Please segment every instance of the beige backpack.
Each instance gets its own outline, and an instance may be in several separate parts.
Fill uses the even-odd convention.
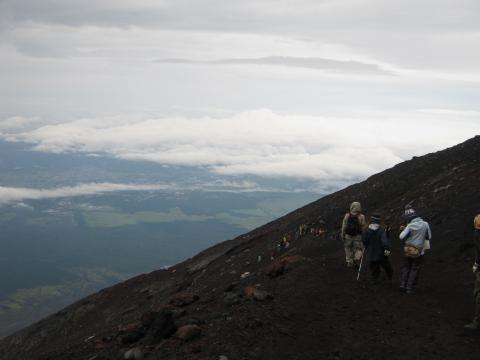
[[[480,214],[478,214],[474,219],[474,225],[475,229],[480,230]]]

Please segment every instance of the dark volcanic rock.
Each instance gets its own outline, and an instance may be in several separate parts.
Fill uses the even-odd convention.
[[[200,327],[196,325],[190,324],[189,325],[185,325],[179,328],[175,334],[175,338],[176,337],[182,340],[188,341],[193,339],[201,335],[202,331]]]
[[[449,359],[474,359],[480,352],[480,344],[477,335],[463,333],[463,325],[471,320],[473,313],[471,265],[473,261],[472,236],[472,218],[479,209],[480,140],[478,136],[458,146],[408,161],[323,198],[233,240],[223,242],[172,268],[141,275],[90,296],[0,342],[0,360],[30,360],[39,358],[61,360],[88,360],[117,359],[133,348],[140,348],[146,359],[219,359],[221,355],[231,359],[359,359],[380,360],[419,359],[426,360]],[[403,259],[398,233],[405,204],[411,203],[419,215],[430,222],[433,234],[432,247],[426,254],[418,286],[414,295],[407,296],[396,289],[398,284],[384,280],[375,286],[371,285],[368,263],[363,269],[358,282],[356,271],[345,267],[343,244],[339,237],[341,220],[352,201],[361,201],[366,216],[379,212],[391,227],[392,252],[390,256],[396,279]],[[310,234],[294,237],[301,224],[324,231],[322,237]],[[292,235],[290,247],[286,249],[276,245],[285,236]],[[124,337],[135,342],[125,346]]]
[[[156,313],[148,328],[148,335],[154,342],[158,342],[159,340],[167,338],[171,336],[176,330],[176,328],[173,317],[172,312],[167,309],[164,309],[157,313]]]
[[[179,293],[171,297],[168,303],[173,306],[177,307],[181,307],[186,306],[191,304],[199,299],[199,296],[191,293],[183,292],[184,293]]]
[[[140,340],[144,335],[142,332],[134,331],[130,332],[128,332],[123,335],[120,336],[120,342],[123,344],[129,344],[134,343]]]

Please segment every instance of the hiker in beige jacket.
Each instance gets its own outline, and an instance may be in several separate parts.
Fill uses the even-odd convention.
[[[366,225],[365,217],[362,213],[361,203],[357,202],[353,202],[350,206],[350,211],[346,213],[343,219],[341,234],[344,245],[347,267],[359,266],[363,254],[362,233]]]

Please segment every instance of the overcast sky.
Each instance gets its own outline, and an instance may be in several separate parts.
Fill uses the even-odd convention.
[[[218,174],[231,176],[249,174],[271,177],[285,176],[330,181],[363,178],[406,159],[455,144],[480,133],[480,2],[473,0],[297,0],[293,1],[251,0],[236,1],[222,0],[2,0],[0,6],[0,130],[3,140],[30,142],[37,151],[98,153],[125,159],[154,161],[158,163],[205,167]]]

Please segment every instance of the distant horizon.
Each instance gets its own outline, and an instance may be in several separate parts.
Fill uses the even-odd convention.
[[[0,75],[0,140],[27,142],[36,151],[56,153],[80,153],[92,156],[105,155],[130,161],[149,161],[162,166],[186,166],[208,171],[219,178],[233,180],[247,176],[281,179],[283,183],[300,180],[337,185],[365,177],[409,158],[457,144],[480,132],[480,69],[479,24],[476,16],[480,11],[480,4],[465,0],[451,4],[432,0],[385,3],[377,0],[314,0],[294,1],[250,0],[234,3],[215,0],[201,0],[193,3],[183,0],[59,1],[5,0],[0,6]]]
[[[252,192],[289,193],[296,193],[305,192],[316,193],[320,196],[324,196],[340,190],[355,183],[360,182],[369,177],[410,159],[407,159],[367,175],[362,178],[346,180],[335,185],[331,182],[323,187],[314,188],[306,186],[302,188],[298,187],[289,190],[285,188],[259,184],[250,178],[245,178],[234,180],[229,180],[218,178],[201,182],[177,184],[173,182],[167,182],[163,181],[116,183],[106,181],[78,182],[73,185],[69,184],[58,187],[40,187],[12,186],[2,186],[0,178],[0,206],[11,205],[22,207],[29,207],[28,201],[32,200],[55,199],[99,195],[120,192],[159,192],[163,193],[176,192],[191,192],[246,193]],[[422,154],[418,154],[411,157],[425,156],[435,151]],[[475,135],[465,141],[467,141],[479,135]],[[325,190],[330,185],[330,191]],[[314,181],[309,186],[315,185]],[[438,149],[439,151],[449,148]],[[454,145],[459,145],[463,142]]]

